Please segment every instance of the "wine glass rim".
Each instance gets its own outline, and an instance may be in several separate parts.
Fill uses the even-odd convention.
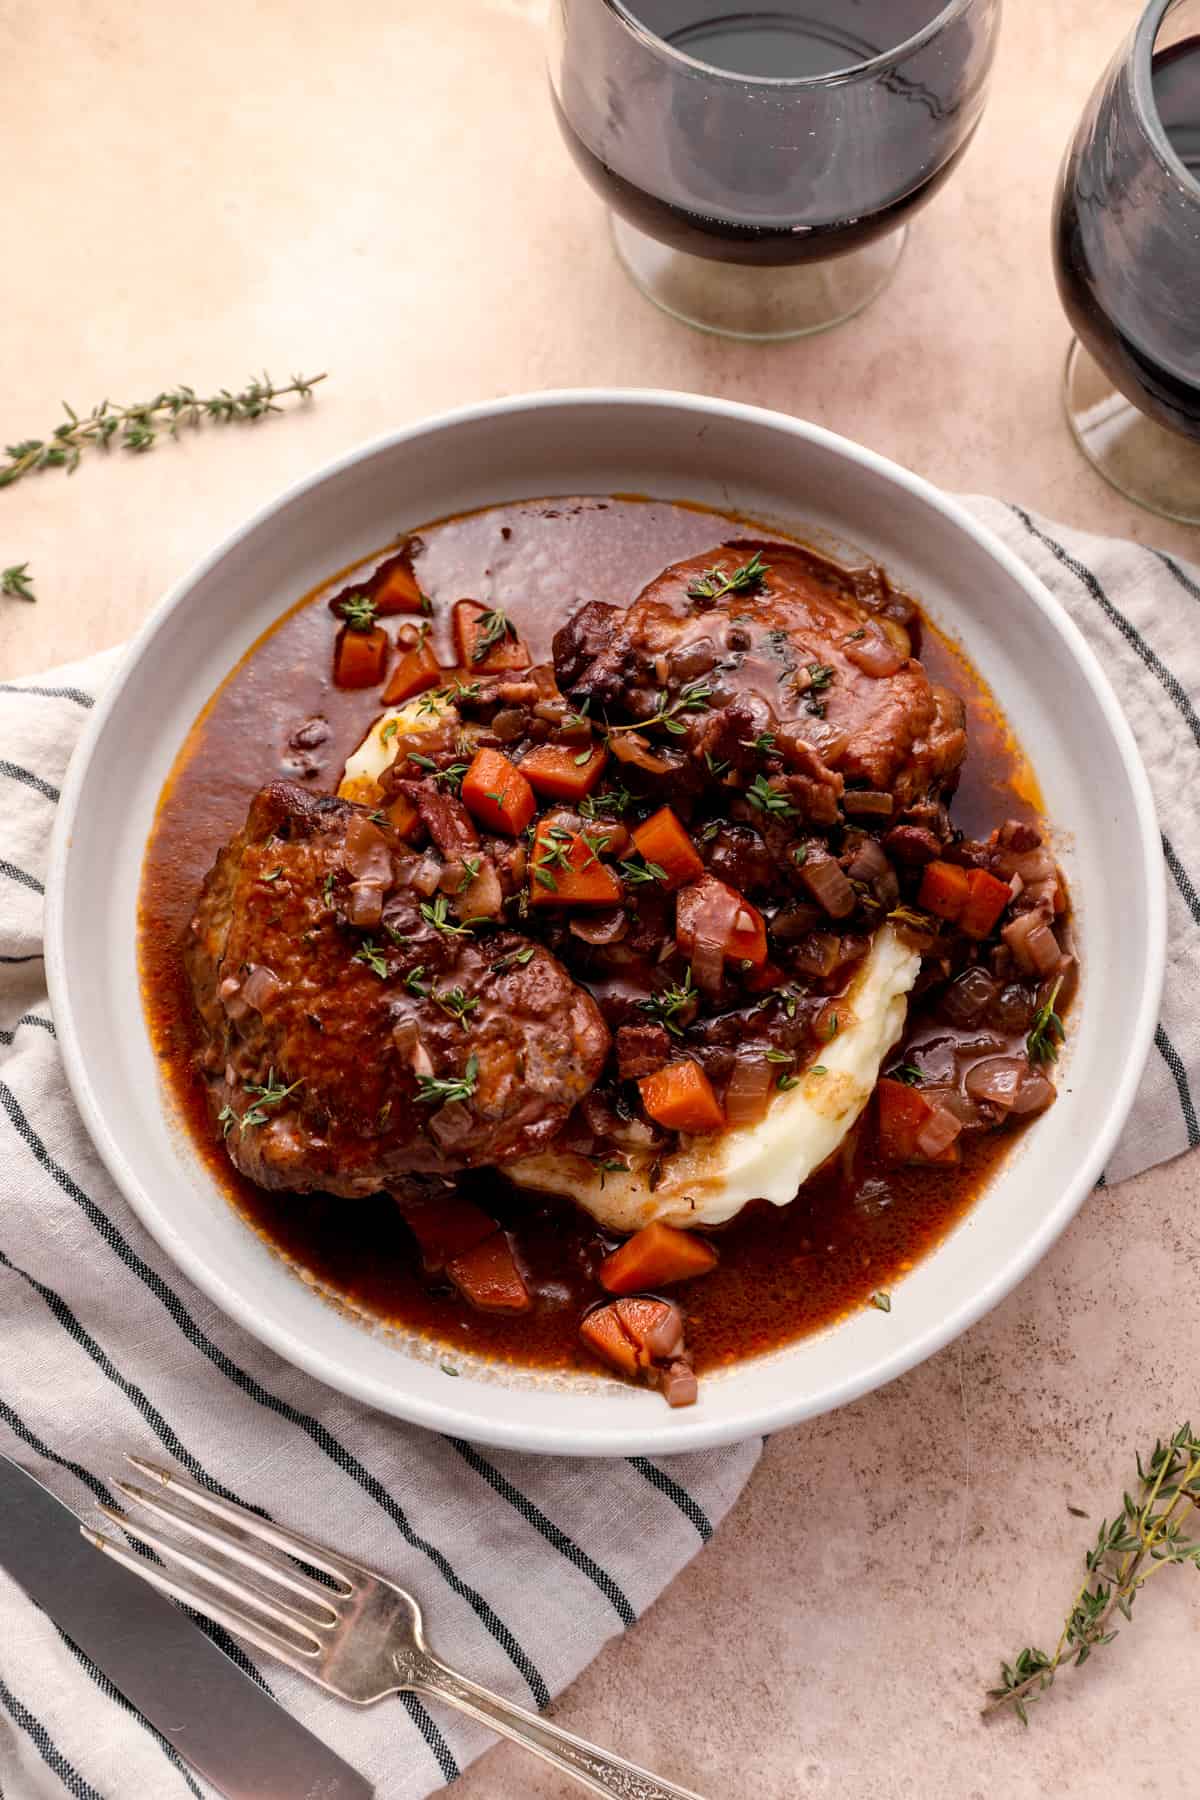
[[[898,45],[846,68],[822,75],[774,77],[739,73],[689,55],[649,28],[630,11],[626,0],[603,0],[632,34],[667,57],[696,71],[764,89],[783,90],[827,87],[859,80],[892,67],[939,34],[955,17],[968,11],[979,0],[949,0],[932,19]]]
[[[1152,150],[1171,176],[1200,201],[1200,181],[1175,150],[1163,125],[1153,88],[1153,61],[1158,35],[1167,17],[1179,0],[1152,0],[1135,28],[1132,56],[1134,98],[1141,115],[1141,124]]]

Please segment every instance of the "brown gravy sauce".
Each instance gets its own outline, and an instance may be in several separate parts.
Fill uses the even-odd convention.
[[[570,1204],[515,1192],[487,1170],[465,1180],[513,1233],[537,1303],[532,1313],[512,1320],[475,1311],[451,1289],[431,1290],[420,1276],[410,1233],[386,1196],[362,1201],[263,1192],[234,1171],[211,1132],[202,1085],[192,1071],[198,1029],[179,950],[203,877],[263,782],[282,776],[328,792],[380,707],[378,690],[343,691],[331,684],[334,622],[324,602],[347,578],[345,569],[299,602],[251,648],[192,727],[161,798],[144,865],[139,918],[140,969],[147,1017],[169,1100],[220,1187],[252,1228],[321,1288],[375,1319],[498,1361],[557,1368],[593,1367],[576,1337],[579,1314],[598,1297],[593,1270],[613,1241]],[[961,1167],[944,1171],[866,1167],[850,1194],[834,1172],[812,1179],[789,1208],[756,1203],[716,1235],[722,1261],[715,1272],[676,1291],[686,1311],[688,1342],[699,1372],[780,1346],[860,1308],[936,1246],[969,1206],[1018,1135],[1010,1131],[968,1138]],[[787,535],[741,518],[685,505],[616,497],[530,501],[499,506],[423,527],[418,574],[435,607],[434,643],[441,660],[450,664],[449,605],[464,595],[504,607],[539,661],[549,659],[553,632],[583,600],[629,601],[666,565],[749,531],[779,540]],[[969,835],[984,835],[1005,817],[1040,818],[1037,784],[984,684],[961,652],[925,621],[917,649],[932,679],[956,688],[967,703],[969,750],[952,816]],[[332,733],[316,754],[289,750],[289,735],[316,713],[328,719]]]

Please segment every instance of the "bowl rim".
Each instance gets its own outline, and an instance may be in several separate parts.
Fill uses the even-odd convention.
[[[126,646],[123,660],[91,713],[71,758],[53,828],[46,883],[45,948],[48,990],[70,1092],[104,1165],[141,1223],[187,1279],[258,1341],[327,1386],[394,1418],[490,1446],[546,1454],[592,1456],[683,1453],[743,1441],[843,1406],[893,1380],[936,1353],[1000,1302],[1031,1271],[1069,1224],[1092,1189],[1129,1114],[1157,1027],[1166,963],[1167,898],[1157,817],[1150,783],[1134,735],[1096,653],[1038,576],[958,500],[890,459],[822,426],[784,413],[718,397],[654,388],[559,388],[476,402],[444,410],[371,438],[294,482],[258,508],[171,586]],[[355,1371],[282,1323],[256,1315],[250,1301],[159,1210],[129,1164],[97,1101],[85,1062],[70,995],[65,937],[65,905],[75,820],[94,750],[141,664],[144,652],[186,603],[194,587],[277,512],[341,474],[407,442],[496,417],[579,406],[600,408],[660,406],[785,431],[860,467],[933,509],[983,549],[1046,615],[1092,689],[1128,776],[1137,820],[1148,925],[1145,981],[1118,1086],[1072,1178],[1048,1208],[1035,1231],[1017,1243],[989,1277],[905,1345],[884,1353],[831,1387],[757,1402],[735,1421],[696,1414],[628,1428],[562,1427],[496,1416],[486,1399],[471,1406],[404,1393]],[[468,1385],[493,1401],[497,1390],[488,1382]]]

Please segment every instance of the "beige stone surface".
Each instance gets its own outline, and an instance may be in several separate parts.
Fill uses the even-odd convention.
[[[953,489],[1010,496],[1072,523],[1200,555],[1200,534],[1136,513],[1077,458],[1060,413],[1059,376],[1067,339],[1048,262],[1048,214],[1059,157],[1086,93],[1137,9],[1130,0],[1010,0],[988,116],[958,175],[920,218],[895,285],[873,309],[829,337],[766,350],[707,340],[658,315],[630,289],[610,255],[600,207],[569,166],[543,93],[539,0],[367,0],[333,10],[315,0],[62,0],[0,11],[6,257],[0,323],[0,437],[44,433],[62,399],[138,398],[174,381],[238,385],[253,368],[331,372],[312,410],[251,431],[207,432],[140,460],[91,458],[72,480],[47,475],[0,494],[0,566],[29,559],[41,600],[0,605],[0,676],[21,673],[122,640],[195,557],[282,485],[367,436],[445,405],[543,386],[608,383],[678,387],[767,403],[845,431]],[[804,1800],[862,1794],[878,1800],[1110,1800],[1193,1791],[1200,1609],[1182,1576],[1146,1595],[1137,1627],[1043,1705],[1032,1729],[978,1723],[977,1701],[1001,1654],[1055,1636],[1085,1537],[1126,1483],[1134,1445],[1195,1411],[1200,1322],[1194,1158],[1095,1197],[1047,1260],[1000,1309],[931,1362],[858,1405],[774,1439],[745,1497],[717,1539],[635,1630],[605,1652],[556,1707],[558,1718],[721,1800]],[[463,1800],[576,1792],[505,1747],[463,1779]]]

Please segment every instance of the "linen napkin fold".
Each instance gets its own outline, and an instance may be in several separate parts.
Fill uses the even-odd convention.
[[[120,655],[114,651],[35,680],[0,683],[0,1447],[82,1514],[91,1513],[126,1446],[207,1477],[403,1581],[422,1599],[436,1644],[450,1661],[523,1704],[543,1706],[589,1662],[607,1638],[631,1624],[711,1535],[753,1470],[761,1443],[677,1458],[575,1462],[480,1450],[379,1416],[288,1366],[223,1316],[172,1267],[112,1185],[75,1114],[57,1054],[41,959],[42,884],[53,808],[72,745]],[[1158,800],[1170,889],[1170,968],[1161,1026],[1131,1119],[1106,1172],[1110,1183],[1200,1142],[1192,1093],[1200,1079],[1200,1020],[1190,1002],[1200,970],[1200,819],[1191,796],[1200,773],[1200,571],[1134,544],[1085,537],[989,499],[971,505],[1043,578],[1100,652],[1140,742]],[[212,1792],[0,1571],[0,1794],[134,1800]],[[285,1706],[375,1782],[382,1800],[417,1800],[449,1781],[493,1740],[482,1729],[406,1695],[403,1705],[351,1710],[265,1657],[244,1660]]]

